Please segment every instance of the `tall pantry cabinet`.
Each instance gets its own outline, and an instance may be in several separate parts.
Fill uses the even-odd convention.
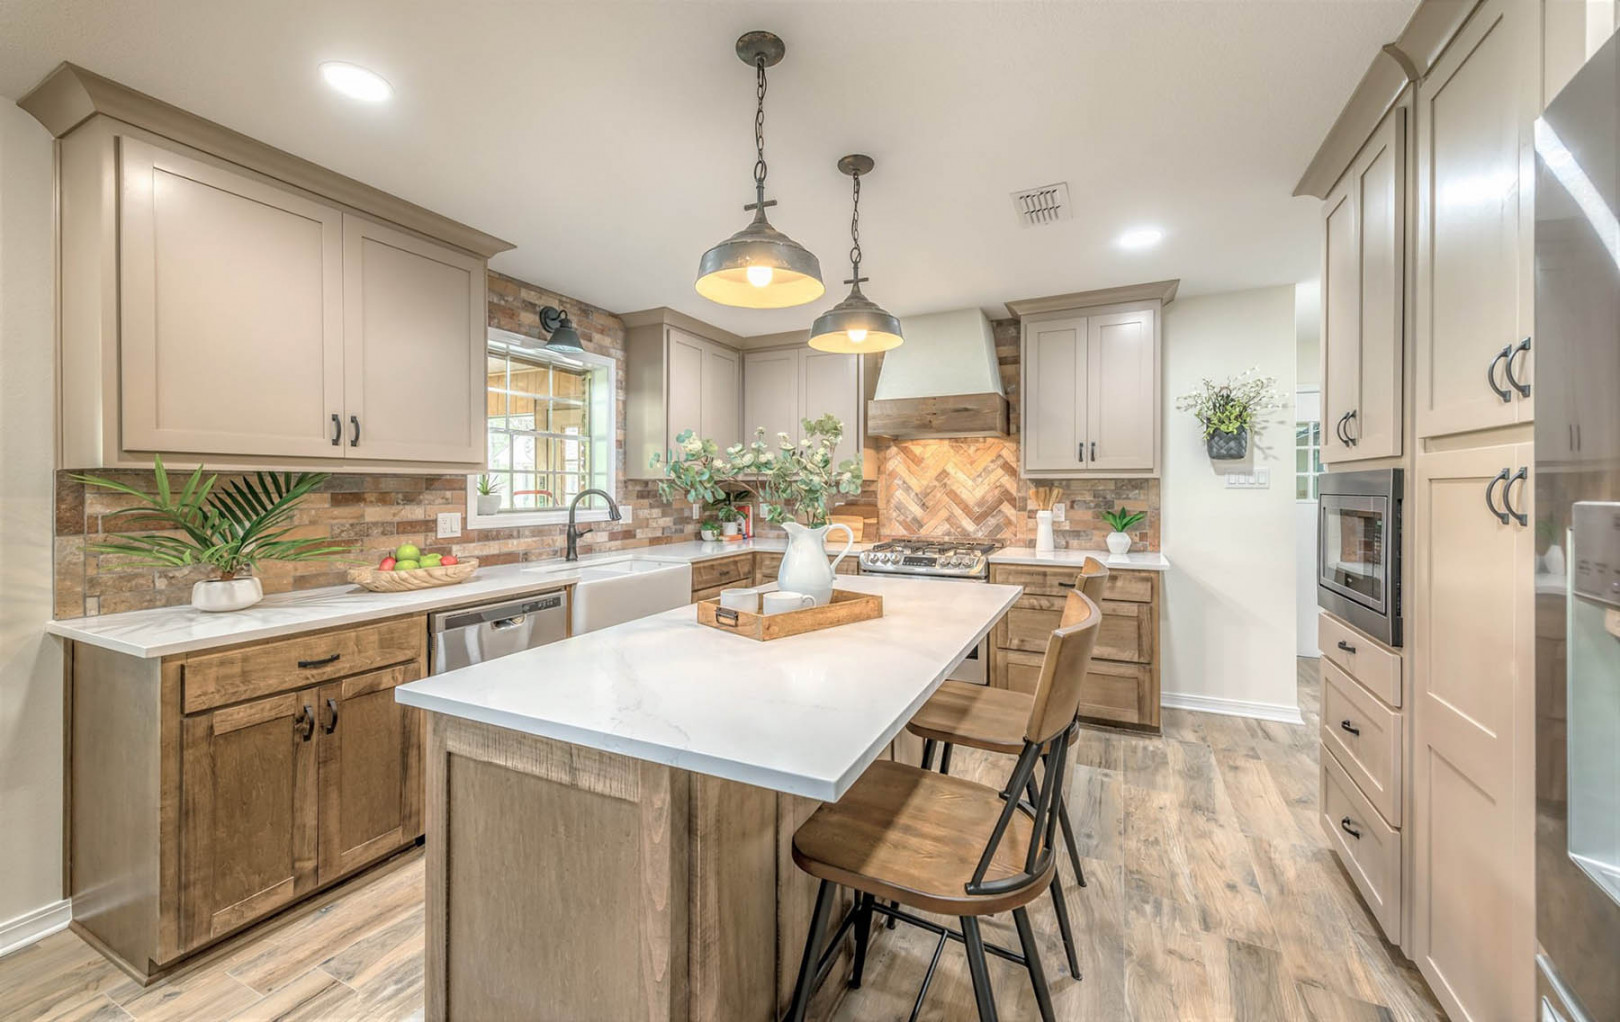
[[[1362,119],[1362,138],[1337,142],[1343,174],[1323,195],[1323,298],[1324,460],[1335,470],[1401,467],[1406,473],[1402,592],[1408,639],[1404,650],[1381,650],[1356,633],[1345,640],[1384,656],[1405,678],[1383,692],[1323,662],[1325,706],[1333,690],[1388,724],[1400,791],[1368,790],[1363,762],[1348,761],[1323,712],[1323,806],[1376,807],[1378,828],[1355,828],[1380,839],[1399,883],[1354,861],[1366,851],[1337,833],[1340,819],[1324,817],[1324,828],[1392,940],[1413,959],[1450,1018],[1506,1021],[1534,1017],[1533,794],[1533,424],[1534,408],[1532,124],[1542,105],[1542,5],[1509,0],[1457,3],[1425,0],[1395,47],[1403,58],[1389,105]],[[1348,627],[1324,615],[1324,648],[1329,628]],[[1366,99],[1365,81],[1345,113]],[[1317,161],[1336,144],[1331,133]]]

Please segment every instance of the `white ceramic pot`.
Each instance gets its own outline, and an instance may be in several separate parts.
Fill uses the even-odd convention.
[[[706,542],[713,542],[717,540],[719,535],[715,530],[709,529],[700,530],[700,538]]]
[[[1054,552],[1055,542],[1053,528],[1053,512],[1049,510],[1040,510],[1036,512],[1037,532],[1035,543],[1035,552],[1040,553]]]
[[[481,516],[491,516],[499,513],[501,504],[501,495],[497,494],[479,494],[476,501],[477,513]]]
[[[1543,569],[1547,574],[1563,576],[1567,566],[1564,552],[1557,543],[1549,546],[1542,558]]]
[[[1128,552],[1132,544],[1131,538],[1126,532],[1114,531],[1107,536],[1106,543],[1109,550],[1113,555],[1122,556]]]
[[[725,536],[733,536],[738,534],[740,530],[740,523],[736,521],[728,521],[722,523],[722,534]]]
[[[256,604],[264,597],[259,578],[254,577],[201,581],[193,585],[191,603],[194,608],[206,612],[224,612],[240,610]]]
[[[854,545],[853,531],[841,523],[813,528],[803,526],[795,522],[788,522],[783,524],[788,536],[788,544],[781,563],[778,578],[779,590],[810,595],[818,606],[827,604],[830,600],[838,564]],[[829,564],[825,547],[825,536],[832,529],[842,529],[847,537],[845,545],[834,560]]]

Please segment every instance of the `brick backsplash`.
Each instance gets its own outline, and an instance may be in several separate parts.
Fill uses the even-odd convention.
[[[560,558],[565,545],[564,525],[468,530],[458,537],[435,539],[437,513],[460,512],[466,522],[466,479],[465,475],[336,474],[306,499],[297,513],[298,536],[328,537],[354,548],[356,563],[375,563],[383,552],[407,541],[427,550],[477,558],[484,565]],[[66,471],[56,474],[55,573],[55,616],[72,617],[186,604],[192,583],[209,576],[205,568],[159,569],[131,567],[126,557],[96,554],[91,548],[109,532],[128,525],[108,515],[134,501],[116,492],[76,483]],[[489,276],[489,324],[499,328],[539,338],[539,308],[554,304],[568,311],[587,349],[618,360],[618,451],[622,473],[624,405],[624,326],[613,314],[492,271]],[[600,523],[580,541],[581,550],[593,552],[693,539],[697,525],[684,501],[671,505],[660,499],[656,482],[620,479],[618,499],[631,513],[623,529]],[[346,583],[344,563],[265,563],[257,571],[266,592],[284,592]],[[95,472],[150,491],[155,485],[152,471]]]

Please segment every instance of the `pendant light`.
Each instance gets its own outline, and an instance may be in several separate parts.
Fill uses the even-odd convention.
[[[858,213],[861,175],[873,170],[875,162],[870,156],[854,154],[838,160],[838,169],[853,178],[852,248],[850,254],[853,269],[852,277],[844,282],[852,285],[850,295],[816,319],[811,329],[810,346],[818,350],[837,353],[861,353],[885,351],[900,346],[903,341],[899,320],[866,297],[859,286],[868,279],[859,275],[862,256],[859,239]]]
[[[735,44],[738,57],[757,71],[755,135],[756,159],[754,170],[756,201],[743,208],[754,212],[754,219],[748,226],[703,254],[695,287],[700,295],[720,304],[746,308],[782,308],[801,305],[819,299],[825,292],[817,257],[769,224],[764,211],[777,203],[765,199],[766,166],[763,138],[766,68],[780,62],[785,53],[785,43],[771,32],[756,31],[743,34]]]

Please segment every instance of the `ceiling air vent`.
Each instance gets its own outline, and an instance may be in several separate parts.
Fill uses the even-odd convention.
[[[1064,181],[1058,183],[1013,193],[1012,198],[1021,226],[1039,226],[1072,219],[1068,186]]]

